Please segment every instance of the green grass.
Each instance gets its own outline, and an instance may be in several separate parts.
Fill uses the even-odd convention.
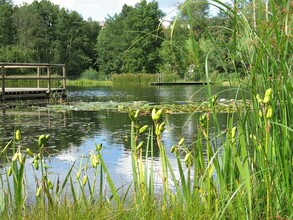
[[[151,82],[157,82],[158,80],[158,74],[144,74],[138,73],[140,74],[133,74],[130,73],[126,74],[113,74],[111,80],[107,81],[96,80],[86,79],[81,78],[77,80],[67,80],[67,85],[72,86],[112,86],[113,84],[118,85],[132,84],[139,85],[146,85],[150,83]],[[165,82],[175,82],[179,80],[179,76],[172,74],[167,74],[163,76],[162,80]]]
[[[13,88],[37,88],[38,85],[37,80],[5,80],[5,84],[6,88],[12,87]],[[51,80],[51,88],[59,88],[63,86],[61,80]],[[42,88],[47,88],[48,86],[48,80],[39,80],[39,87]]]
[[[136,84],[134,85],[148,84],[151,82],[157,82],[161,80],[163,82],[175,82],[179,80],[179,76],[175,74],[164,74],[161,76],[158,74],[149,74],[137,73],[139,74],[131,73],[127,73],[123,74],[113,74],[112,76],[112,80],[114,84],[119,84],[123,85],[128,84]],[[161,79],[158,78],[162,77],[161,78]]]
[[[67,80],[66,83],[68,86],[112,86],[112,81],[103,81],[95,80],[83,79],[79,79],[77,80]]]

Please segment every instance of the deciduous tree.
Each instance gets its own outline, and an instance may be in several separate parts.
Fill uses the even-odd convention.
[[[158,3],[154,1],[149,3],[144,0],[132,7],[130,6],[124,5],[121,13],[107,19],[105,28],[101,30],[96,47],[97,55],[97,62],[100,71],[107,74],[127,72],[138,73],[144,72],[151,73],[157,72],[160,61],[159,53],[159,49],[161,45],[163,35],[161,27],[159,26],[160,20],[163,14],[158,8]]]

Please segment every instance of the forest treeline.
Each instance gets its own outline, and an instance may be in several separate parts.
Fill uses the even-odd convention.
[[[196,80],[204,77],[205,65],[208,61],[210,72],[216,76],[219,73],[231,74],[245,66],[245,57],[240,55],[235,56],[234,38],[232,28],[234,20],[224,10],[217,14],[211,17],[207,0],[198,0],[188,1],[188,8],[185,3],[178,6],[179,15],[169,22],[170,25],[163,25],[164,13],[159,9],[157,1],[148,2],[144,0],[134,6],[124,5],[120,13],[108,17],[105,22],[105,26],[101,27],[98,21],[86,20],[76,11],[71,11],[54,4],[47,0],[35,1],[30,4],[24,4],[16,7],[11,0],[0,0],[0,62],[35,63],[66,63],[68,78],[75,79],[85,76],[91,79],[98,79],[109,78],[111,74],[132,73],[175,73],[182,78]],[[249,1],[242,0],[238,7],[247,7],[247,14],[251,13]]]

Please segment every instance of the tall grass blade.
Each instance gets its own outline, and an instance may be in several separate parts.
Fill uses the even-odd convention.
[[[120,201],[119,196],[117,192],[117,190],[114,183],[112,179],[105,163],[99,150],[98,153],[100,159],[101,165],[106,176],[107,181],[111,190],[111,192],[113,196],[116,203],[116,205],[120,205]]]

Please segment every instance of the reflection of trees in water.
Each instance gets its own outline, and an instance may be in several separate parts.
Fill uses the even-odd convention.
[[[51,146],[55,146],[54,150],[57,152],[68,148],[72,146],[80,146],[85,138],[93,135],[93,132],[103,129],[100,124],[99,115],[94,112],[78,111],[70,111],[68,112],[62,113],[64,118],[60,118],[60,114],[58,112],[59,118],[56,118],[55,115],[57,113],[51,114],[54,115],[51,120],[51,125],[48,131],[49,134],[53,134],[50,142]]]
[[[123,150],[130,151],[131,147],[130,135],[131,123],[127,113],[123,113],[108,111],[81,111],[53,112],[44,108],[37,108],[33,109],[29,108],[20,110],[8,109],[0,115],[1,123],[0,131],[2,146],[5,146],[7,142],[13,139],[15,129],[20,128],[22,137],[21,144],[24,148],[28,147],[36,153],[38,149],[37,144],[38,136],[45,134],[51,134],[47,150],[50,155],[54,155],[71,147],[80,147],[85,140],[92,139],[98,144],[103,142],[107,147],[116,146],[119,144],[123,145]],[[192,114],[185,114],[165,115],[163,119],[169,122],[163,134],[163,141],[169,155],[170,149],[176,143],[184,136],[186,146],[192,147],[197,140],[198,122],[199,112]],[[218,114],[218,121],[221,131],[226,129],[228,114]],[[151,115],[144,115],[139,117],[141,126],[146,125],[152,126]],[[159,153],[156,145],[155,134],[154,136],[154,156],[157,157]],[[147,132],[140,137],[140,141],[144,140],[146,145],[147,139]],[[214,125],[212,120],[210,120],[211,136],[214,137],[212,133]],[[214,144],[219,147],[222,142],[219,137]]]
[[[9,140],[13,139],[14,130],[18,128],[20,129],[22,138],[21,143],[24,148],[29,147],[32,151],[37,152],[38,149],[37,144],[38,137],[43,134],[50,134],[47,150],[49,154],[56,154],[61,151],[69,148],[73,146],[81,146],[83,142],[88,139],[94,138],[96,143],[106,142],[109,147],[116,144],[123,144],[125,139],[130,136],[130,120],[127,113],[120,113],[109,111],[80,111],[54,112],[41,108],[39,109],[23,109],[20,111],[13,109],[8,110],[0,116],[2,120],[2,124],[0,129],[1,135],[2,146],[6,144]],[[125,147],[127,150],[127,145],[125,142]]]
[[[56,153],[73,145],[75,146],[79,146],[84,138],[91,133],[91,127],[96,130],[101,129],[98,114],[83,112],[52,112],[48,110],[33,109],[29,109],[18,111],[14,109],[10,109],[0,116],[2,119],[1,131],[2,141],[2,145],[12,139],[14,134],[14,130],[20,128],[22,137],[21,144],[25,147],[29,147],[34,151],[38,151],[37,143],[38,137],[42,134],[51,134],[47,149],[49,153]]]

